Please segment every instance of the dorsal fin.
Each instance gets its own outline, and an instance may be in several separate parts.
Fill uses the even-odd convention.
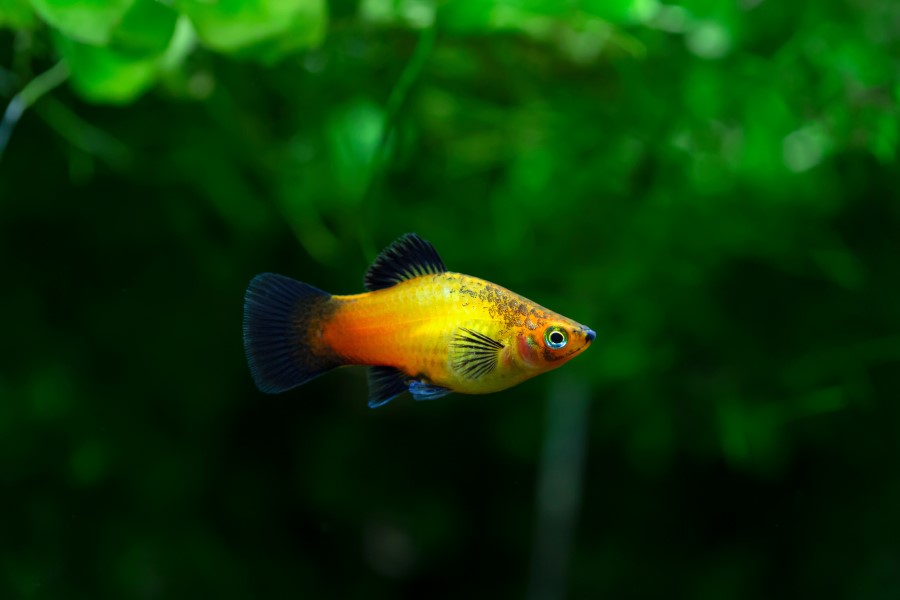
[[[414,233],[406,233],[382,252],[368,269],[364,279],[365,288],[370,291],[387,288],[409,279],[423,275],[443,273],[447,270],[437,252],[431,244]]]

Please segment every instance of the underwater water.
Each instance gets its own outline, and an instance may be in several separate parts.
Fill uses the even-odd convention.
[[[900,597],[900,222],[898,150],[900,143],[900,14],[895,2],[577,2],[241,0],[231,12],[214,3],[127,1],[103,4],[16,0],[0,7],[0,243],[4,348],[0,376],[0,597],[5,598],[570,598],[841,598],[870,600]],[[597,331],[591,347],[564,366],[501,392],[416,402],[408,394],[370,410],[365,368],[340,368],[280,396],[259,393],[248,371],[241,339],[244,289],[257,272],[281,273],[336,294],[362,293],[364,272],[380,250],[407,231],[432,241],[447,267],[506,287]]]

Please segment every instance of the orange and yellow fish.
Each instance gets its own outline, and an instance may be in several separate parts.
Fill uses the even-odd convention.
[[[278,274],[264,273],[252,278],[245,295],[243,330],[244,347],[252,376],[261,392],[278,393],[294,388],[336,367],[346,365],[369,365],[369,407],[379,407],[407,390],[418,400],[435,399],[452,392],[479,394],[500,391],[558,367],[586,349],[596,337],[594,331],[506,289],[481,279],[448,271],[432,245],[415,234],[405,234],[380,254],[365,275],[365,294],[332,295],[306,284]]]

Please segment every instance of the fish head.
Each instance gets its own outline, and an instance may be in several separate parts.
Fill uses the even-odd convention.
[[[595,332],[587,327],[564,317],[559,316],[542,319],[540,325],[533,329],[525,327],[517,333],[515,346],[521,362],[529,368],[540,372],[557,368],[589,347],[596,336]]]

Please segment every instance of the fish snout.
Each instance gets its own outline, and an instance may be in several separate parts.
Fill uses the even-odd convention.
[[[596,334],[593,330],[589,329],[585,329],[585,337],[587,342],[593,342],[596,336]]]

